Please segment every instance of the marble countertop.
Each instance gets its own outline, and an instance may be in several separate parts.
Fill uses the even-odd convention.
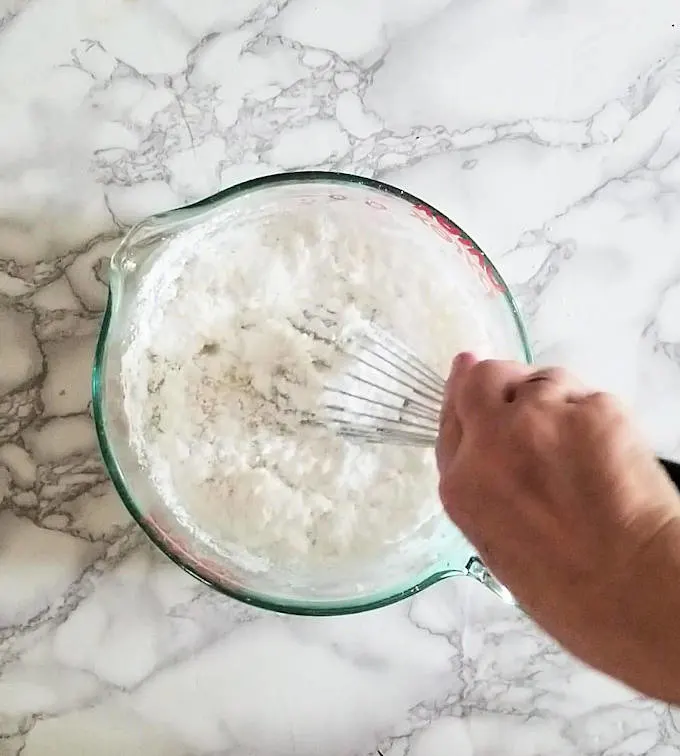
[[[680,453],[680,6],[677,0],[592,0],[227,0],[0,0],[0,693],[0,756],[271,756],[316,754],[346,756],[550,756],[680,754],[680,714],[642,698],[570,660],[519,614],[468,580],[449,581],[385,610],[348,618],[314,619],[275,616],[225,599],[188,577],[151,547],[120,505],[101,464],[90,417],[89,377],[96,335],[106,296],[107,259],[126,226],[149,213],[177,206],[252,176],[315,166],[372,175],[412,191],[448,213],[486,249],[520,297],[539,361],[568,365],[596,385],[614,390],[633,406],[654,447],[670,456]]]

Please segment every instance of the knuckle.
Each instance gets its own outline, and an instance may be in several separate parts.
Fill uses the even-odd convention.
[[[574,380],[570,373],[566,369],[559,367],[551,367],[549,368],[541,369],[535,372],[532,377],[546,378],[555,383],[569,383]]]
[[[587,408],[593,412],[602,415],[610,417],[622,414],[622,407],[619,401],[613,395],[606,392],[598,391],[588,396],[584,401]]]
[[[627,415],[623,406],[617,398],[607,392],[596,392],[585,399],[585,409],[578,424],[583,437],[596,444],[605,444],[610,451],[621,441],[626,441],[628,430]]]
[[[500,368],[497,361],[488,359],[479,362],[471,369],[468,375],[472,382],[483,385],[487,383],[497,375]]]

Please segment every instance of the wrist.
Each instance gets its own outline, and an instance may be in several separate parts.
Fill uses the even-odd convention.
[[[616,663],[619,669],[606,670],[647,695],[680,705],[680,518],[671,519],[631,564],[629,578],[619,587],[621,610],[618,614],[620,626],[619,631],[629,639]]]

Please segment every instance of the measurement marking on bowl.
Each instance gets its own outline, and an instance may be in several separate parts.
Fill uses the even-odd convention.
[[[219,584],[227,582],[231,584],[235,584],[233,577],[223,567],[212,560],[208,559],[201,559],[194,555],[189,550],[189,546],[183,540],[171,537],[168,532],[152,515],[144,519],[151,529],[169,548],[170,552],[181,558],[204,577],[213,581]]]

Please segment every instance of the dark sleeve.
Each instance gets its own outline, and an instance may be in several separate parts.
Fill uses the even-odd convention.
[[[660,458],[659,461],[662,466],[676,487],[680,490],[680,463],[675,462]]]

